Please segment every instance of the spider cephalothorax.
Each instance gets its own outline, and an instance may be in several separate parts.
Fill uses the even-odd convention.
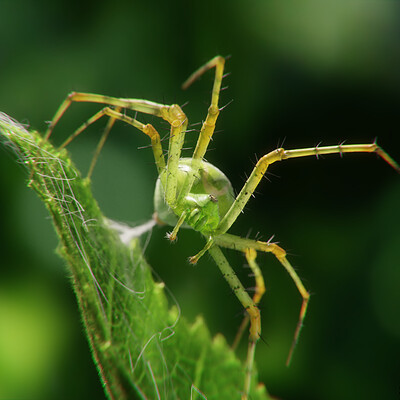
[[[172,226],[176,226],[181,216],[183,216],[182,227],[190,227],[206,235],[213,234],[219,226],[220,222],[234,202],[234,196],[232,187],[230,182],[223,172],[208,162],[201,161],[200,167],[197,172],[192,186],[190,192],[183,197],[172,210],[165,201],[165,193],[161,182],[162,176],[157,180],[154,198],[155,211],[160,221]],[[186,179],[188,178],[191,167],[192,159],[188,158],[181,158],[178,167],[178,187],[183,187]],[[179,189],[178,190],[178,197],[180,196]]]

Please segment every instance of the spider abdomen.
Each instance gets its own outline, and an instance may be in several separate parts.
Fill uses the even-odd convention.
[[[220,221],[234,202],[234,195],[231,183],[224,173],[208,162],[202,161],[189,194],[179,202],[173,211],[165,201],[164,189],[161,183],[160,176],[157,180],[154,197],[154,203],[155,211],[159,220],[174,227],[183,212],[188,214],[186,221],[182,226],[191,228],[204,233],[214,231],[218,226]],[[179,163],[178,174],[177,178],[178,184],[178,189],[177,196],[179,199],[180,189],[183,186],[188,173],[191,169],[192,158],[180,158]]]

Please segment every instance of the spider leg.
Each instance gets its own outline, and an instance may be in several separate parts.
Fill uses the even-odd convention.
[[[290,275],[303,299],[298,322],[295,331],[292,343],[286,363],[288,365],[289,365],[301,331],[307,308],[309,299],[309,294],[305,288],[301,280],[287,259],[285,250],[273,243],[264,242],[243,238],[229,234],[222,234],[224,235],[214,236],[214,242],[219,246],[246,252],[250,249],[257,251],[269,252],[273,254]]]
[[[213,237],[210,236],[207,240],[206,244],[196,255],[189,257],[188,261],[192,264],[196,264],[198,261],[206,252],[208,250],[213,246],[214,242]]]
[[[215,67],[215,75],[212,93],[211,104],[208,110],[207,116],[202,126],[197,144],[193,156],[194,159],[201,159],[203,158],[214,131],[217,118],[219,114],[219,109],[218,105],[225,62],[225,59],[221,56],[216,56],[196,71],[186,80],[182,86],[183,90],[187,88],[205,72]]]
[[[216,122],[220,111],[218,105],[225,62],[225,58],[221,56],[216,56],[196,71],[186,80],[182,86],[183,90],[187,88],[204,73],[210,69],[215,68],[215,77],[212,91],[211,104],[208,110],[206,119],[203,123],[195,149],[192,158],[191,168],[183,186],[179,197],[178,202],[182,199],[189,193],[195,179],[197,173],[215,129]]]
[[[220,224],[217,230],[217,234],[225,233],[232,225],[242,211],[261,180],[270,164],[287,159],[310,156],[315,156],[323,154],[332,154],[337,153],[341,154],[348,153],[375,153],[383,159],[396,170],[400,173],[400,167],[385,151],[374,142],[373,144],[343,145],[318,147],[290,150],[279,148],[267,154],[260,158],[246,182],[231,207],[225,215]]]
[[[256,305],[246,291],[222,252],[219,246],[214,244],[208,251],[216,263],[224,277],[230,286],[234,293],[249,315],[250,321],[250,326],[249,349],[246,364],[246,374],[245,378],[244,391],[242,396],[242,400],[247,400],[249,394],[254,362],[255,347],[261,333],[260,312]]]
[[[45,139],[48,140],[55,126],[73,102],[78,102],[95,103],[124,108],[140,112],[157,116],[163,118],[163,114],[166,112],[161,110],[174,107],[139,99],[126,99],[89,93],[75,92],[71,92],[62,103],[56,112],[50,124],[49,125],[45,135]]]
[[[262,297],[265,292],[265,284],[263,276],[261,271],[256,261],[257,253],[253,248],[247,248],[244,252],[249,266],[254,276],[255,280],[255,292],[253,296],[253,302],[258,305]],[[249,317],[247,313],[239,328],[232,345],[233,351],[237,347],[243,334],[247,327],[249,322]]]
[[[102,149],[114,124],[116,120],[116,118],[114,118],[110,117],[105,128],[97,146],[88,171],[86,179],[90,179],[91,178],[95,165]],[[121,109],[122,108],[118,107],[114,110],[118,113],[120,113]]]
[[[83,102],[104,104],[108,106],[113,106],[122,109],[126,109],[153,115],[161,118],[165,120],[171,125],[169,145],[169,155],[167,165],[167,170],[166,179],[163,183],[166,201],[169,206],[174,209],[177,199],[177,177],[178,165],[188,121],[186,116],[178,105],[166,105],[139,99],[126,99],[87,93],[72,92],[67,97],[56,112],[46,132],[45,139],[49,138],[55,126],[73,102]],[[147,134],[152,138],[152,142],[159,142],[159,135],[152,126]],[[161,160],[160,155],[161,144],[156,146],[157,155],[156,162],[160,172],[162,161],[157,162],[157,160]],[[123,115],[119,113],[119,117],[109,116],[127,122],[134,126],[138,127],[131,121],[135,121],[133,118],[125,120]],[[87,121],[90,124],[104,115],[109,115],[100,112]],[[76,132],[66,141],[68,142],[77,136]],[[84,128],[78,134],[87,127],[87,125],[78,129]]]
[[[72,133],[60,147],[61,149],[65,147],[70,143],[89,126],[104,116],[110,117],[106,127],[100,140],[98,145],[89,170],[88,177],[90,177],[99,154],[112,127],[116,120],[120,120],[133,126],[141,131],[150,137],[155,160],[159,174],[165,167],[165,162],[162,150],[159,134],[151,124],[143,124],[135,119],[120,113],[120,108],[114,109],[107,107],[105,107],[90,118],[79,127],[76,131]]]

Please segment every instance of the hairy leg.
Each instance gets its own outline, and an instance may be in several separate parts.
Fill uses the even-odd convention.
[[[298,340],[305,316],[309,300],[309,294],[305,288],[301,280],[289,262],[286,257],[286,252],[279,246],[274,243],[263,242],[244,238],[229,234],[224,234],[219,236],[214,237],[214,242],[219,246],[246,252],[250,249],[257,251],[269,252],[273,254],[290,275],[303,299],[298,321],[293,338],[292,344],[287,359],[286,364],[289,365]]]
[[[292,158],[311,156],[316,156],[325,154],[344,153],[371,153],[373,152],[377,154],[396,170],[400,173],[400,168],[396,162],[381,148],[375,143],[370,144],[350,145],[343,145],[318,147],[290,150],[279,148],[267,154],[260,158],[236,199],[232,206],[225,215],[218,228],[217,234],[221,234],[227,232],[230,227],[234,223],[258,185],[270,165],[276,162]]]

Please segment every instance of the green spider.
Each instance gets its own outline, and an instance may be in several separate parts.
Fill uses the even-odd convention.
[[[132,99],[118,98],[94,94],[73,92],[69,94],[57,111],[47,130],[46,139],[49,138],[53,129],[72,102],[84,102],[105,104],[105,107],[86,121],[62,144],[61,149],[67,145],[91,124],[104,116],[108,116],[109,120],[92,161],[88,175],[90,177],[99,154],[115,121],[120,120],[133,126],[149,136],[159,176],[155,187],[155,212],[154,217],[158,222],[174,226],[173,230],[167,235],[170,241],[175,241],[181,225],[188,226],[202,234],[206,240],[206,244],[200,252],[188,259],[194,265],[204,253],[208,251],[245,310],[246,314],[234,343],[234,348],[249,323],[250,332],[242,399],[246,400],[249,396],[256,344],[261,334],[261,319],[258,304],[265,291],[263,276],[256,262],[257,251],[272,253],[287,271],[294,282],[302,298],[300,313],[287,360],[289,364],[301,330],[309,300],[309,294],[299,277],[287,259],[285,250],[274,243],[248,239],[226,233],[242,211],[261,180],[270,164],[292,158],[337,153],[341,154],[355,152],[376,153],[395,169],[400,172],[398,164],[382,149],[375,143],[365,144],[328,146],[289,150],[278,148],[260,158],[239,194],[235,198],[230,181],[220,170],[203,159],[213,133],[220,110],[218,105],[225,60],[222,56],[216,56],[192,74],[183,85],[184,89],[191,85],[197,78],[209,69],[215,68],[215,76],[210,107],[205,121],[202,126],[193,156],[189,158],[180,158],[188,122],[186,115],[178,104],[166,105],[140,99]],[[256,285],[253,297],[248,294],[222,252],[220,247],[238,250],[243,252],[255,277]],[[169,149],[166,163],[159,134],[151,124],[143,124],[136,119],[121,113],[122,110],[131,110],[162,118],[170,124]]]

